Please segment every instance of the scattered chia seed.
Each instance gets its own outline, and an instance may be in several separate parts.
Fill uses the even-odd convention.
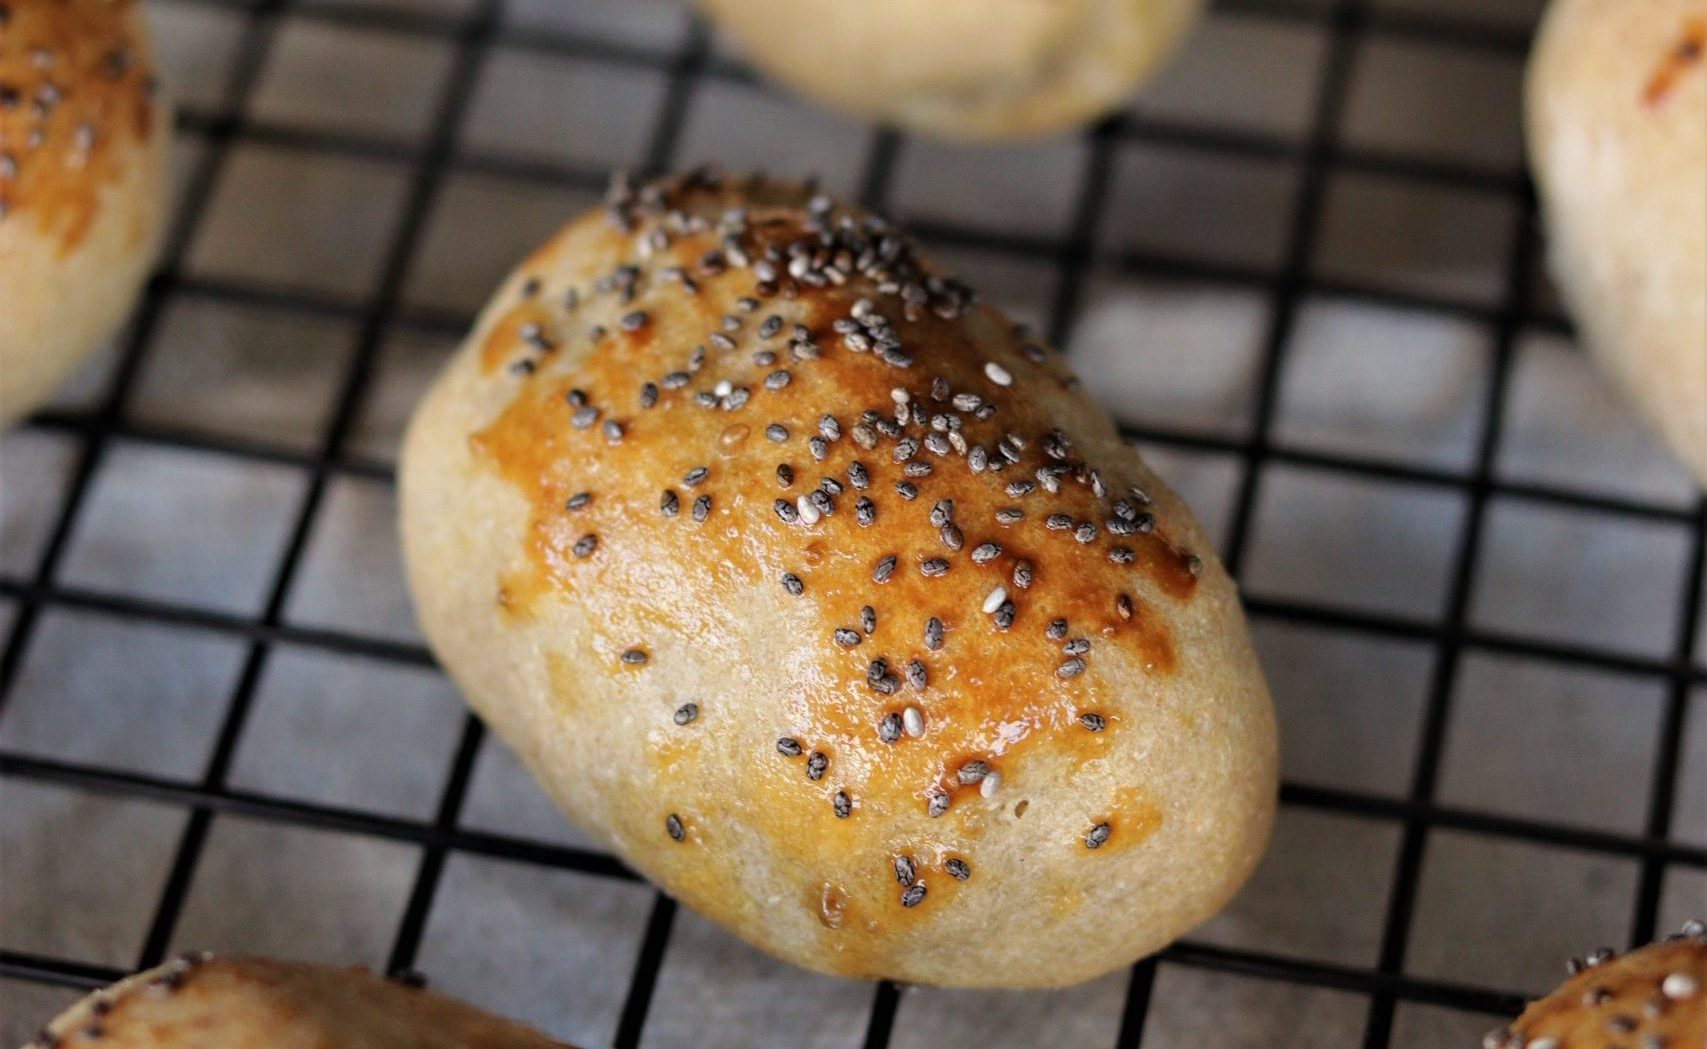
[[[897,883],[904,887],[913,885],[916,880],[916,866],[910,857],[896,855],[892,862],[894,876]]]
[[[895,555],[887,555],[878,562],[872,573],[872,580],[879,584],[887,582],[892,576],[897,566],[898,560]]]
[[[880,720],[878,728],[878,737],[881,742],[892,743],[898,740],[903,733],[904,729],[902,714],[889,712]]]

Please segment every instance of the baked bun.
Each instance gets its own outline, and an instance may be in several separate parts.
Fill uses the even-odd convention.
[[[921,258],[898,232],[794,185],[697,175],[632,192],[619,183],[606,210],[575,221],[529,258],[502,288],[411,421],[399,470],[405,566],[426,637],[465,695],[579,825],[670,893],[758,946],[810,969],[969,987],[1059,985],[1093,977],[1160,947],[1219,908],[1258,861],[1270,826],[1277,786],[1275,724],[1234,589],[1185,507],[1146,469],[1062,363]]]
[[[140,5],[131,0],[0,0],[0,426],[38,406],[61,380],[115,332],[129,310],[146,275],[163,220],[171,131],[168,111],[158,96]]]
[[[1070,128],[1114,108],[1175,48],[1201,7],[1201,0],[864,0],[855,4],[840,0],[699,0],[699,6],[759,69],[795,90],[850,114],[950,138],[993,139],[1039,135]]]
[[[1707,0],[1554,0],[1545,15],[1527,74],[1526,99],[1529,150],[1549,233],[1551,270],[1587,344],[1702,483],[1707,486],[1707,59]]]
[[[438,994],[388,981],[363,970],[256,958],[186,955],[85,997],[52,1022],[24,1049],[296,1049],[569,1049],[530,1029],[498,1018]]]
[[[1514,1024],[1488,1032],[1483,1041],[1484,1049],[1699,1049],[1707,1045],[1707,933],[1700,922],[1691,922],[1680,935],[1617,957],[1608,948],[1571,964],[1572,976],[1553,993],[1530,1004]]]

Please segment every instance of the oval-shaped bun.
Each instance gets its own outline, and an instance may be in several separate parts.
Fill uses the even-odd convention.
[[[1005,138],[1038,135],[1067,129],[1114,108],[1173,51],[1200,9],[1202,0],[860,0],[792,0],[784,5],[764,0],[698,0],[702,9],[761,71],[812,98],[854,115],[949,138]]]
[[[438,994],[388,981],[363,970],[256,958],[186,955],[89,995],[52,1022],[24,1049],[70,1049],[87,1045],[107,1049],[511,1049],[570,1049],[525,1027],[505,1021]]]
[[[428,641],[468,698],[578,824],[681,900],[761,947],[814,970],[939,984],[1052,986],[1089,978],[1158,948],[1215,911],[1244,879],[1264,847],[1276,794],[1276,728],[1234,590],[1185,507],[1146,469],[1060,360],[922,261],[898,232],[793,186],[701,176],[614,194],[608,208],[571,224],[513,274],[413,418],[400,469],[406,571]]]
[[[1608,949],[1572,963],[1573,975],[1553,993],[1530,1004],[1514,1024],[1488,1032],[1483,1041],[1483,1049],[1698,1049],[1707,1045],[1707,933],[1700,922],[1690,922],[1682,934],[1617,957]]]
[[[1553,0],[1545,16],[1528,70],[1526,97],[1529,149],[1549,233],[1551,270],[1587,344],[1700,481],[1707,486],[1707,0]]]
[[[0,0],[0,426],[35,408],[80,361],[112,335],[129,310],[148,269],[162,223],[171,134],[169,114],[158,96],[140,5],[133,0]]]

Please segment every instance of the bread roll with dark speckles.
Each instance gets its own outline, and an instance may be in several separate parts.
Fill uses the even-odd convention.
[[[1571,963],[1572,976],[1551,994],[1531,1003],[1513,1024],[1490,1031],[1483,1040],[1484,1049],[1707,1049],[1707,928],[1698,921],[1689,923],[1681,934],[1618,957],[1608,948]]]
[[[929,134],[960,139],[1002,139],[1063,131],[1118,107],[1140,82],[1173,53],[1202,6],[1201,0],[861,0],[851,3],[846,0],[699,0],[699,6],[759,70],[792,88],[843,112]]]
[[[1551,270],[1588,347],[1699,481],[1707,487],[1707,0],[1552,0],[1542,24],[1526,78],[1528,146],[1547,225]]]
[[[131,0],[0,0],[0,426],[39,405],[65,376],[112,335],[132,306],[153,255],[163,218],[171,133],[169,113],[157,93],[140,5]]]
[[[531,1030],[431,992],[394,983],[362,970],[248,957],[213,958],[205,955],[186,955],[87,996],[49,1024],[25,1049],[572,1049]]]
[[[426,638],[467,697],[575,822],[673,895],[765,950],[823,972],[949,985],[1034,987],[1083,981],[1159,948],[1220,908],[1262,853],[1276,799],[1276,727],[1234,589],[1186,508],[1139,460],[1060,359],[920,257],[903,234],[797,186],[700,175],[613,193],[607,210],[575,221],[521,264],[412,419],[401,463],[402,528],[408,576]]]

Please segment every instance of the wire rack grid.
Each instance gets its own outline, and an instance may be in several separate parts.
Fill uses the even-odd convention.
[[[1394,0],[1220,0],[1215,14],[1310,32],[1318,41],[1300,135],[1234,128],[1132,108],[1073,139],[1081,162],[1054,233],[914,214],[908,222],[935,246],[1047,267],[1055,276],[1040,316],[1057,345],[1075,347],[1088,288],[1107,275],[1234,289],[1262,305],[1244,396],[1249,424],[1233,436],[1214,427],[1131,422],[1127,434],[1146,448],[1235,463],[1224,506],[1223,559],[1243,584],[1255,623],[1408,646],[1421,653],[1414,730],[1396,790],[1368,790],[1287,774],[1282,811],[1347,818],[1379,829],[1391,846],[1361,962],[1337,960],[1281,942],[1254,944],[1190,937],[1123,976],[1106,1028],[1115,1047],[1175,1045],[1156,1016],[1170,972],[1218,974],[1268,986],[1335,992],[1355,1017],[1327,1042],[1297,1034],[1296,1044],[1425,1045],[1423,1020],[1404,1028],[1405,1010],[1477,1025],[1515,1010],[1536,987],[1414,964],[1428,864],[1442,840],[1538,848],[1615,861],[1628,871],[1617,938],[1632,944],[1652,938],[1672,897],[1701,910],[1707,836],[1682,833],[1677,811],[1692,774],[1687,742],[1707,710],[1690,711],[1707,680],[1701,644],[1707,504],[1698,493],[1655,497],[1501,469],[1520,346],[1531,335],[1569,336],[1541,290],[1535,198],[1520,169],[1346,141],[1357,63],[1366,47],[1415,45],[1518,64],[1529,40],[1526,19],[1495,21]],[[468,326],[469,310],[416,303],[407,292],[431,236],[431,218],[454,178],[489,177],[584,196],[603,187],[605,165],[485,148],[469,137],[470,113],[495,53],[646,74],[657,102],[634,159],[645,174],[693,162],[683,144],[697,98],[730,86],[755,88],[755,79],[690,18],[669,42],[605,33],[603,19],[520,25],[500,0],[400,4],[376,0],[177,0],[183,14],[228,28],[228,57],[212,87],[186,98],[178,123],[186,149],[178,209],[158,271],[91,396],[37,413],[24,430],[66,449],[58,482],[42,481],[41,535],[29,562],[3,565],[0,590],[9,622],[0,656],[0,784],[151,802],[184,817],[161,830],[160,868],[133,956],[0,941],[0,976],[10,985],[86,990],[163,959],[180,941],[187,906],[220,821],[241,819],[399,845],[411,860],[382,964],[393,972],[423,967],[422,950],[453,858],[478,857],[628,885],[636,877],[613,858],[585,847],[471,825],[464,815],[486,740],[480,723],[461,715],[431,810],[408,815],[243,786],[232,774],[271,665],[301,650],[402,668],[432,668],[430,656],[408,635],[305,622],[292,611],[322,518],[346,481],[389,486],[391,462],[362,437],[391,341],[400,333],[445,344]],[[1453,724],[1470,663],[1486,657],[1596,675],[1654,691],[1654,724],[1638,778],[1615,788],[1635,817],[1625,828],[1465,803],[1441,796]],[[187,629],[230,643],[232,666],[203,764],[176,774],[69,756],[5,734],[33,654],[62,615],[85,625],[113,621]],[[1483,347],[1465,457],[1456,465],[1287,440],[1279,422],[1287,368],[1312,304],[1321,297],[1441,319],[1476,331]],[[293,479],[264,549],[251,550],[262,600],[253,608],[142,593],[70,571],[102,476],[136,448],[197,455]],[[1422,612],[1266,590],[1249,573],[1265,491],[1280,470],[1339,480],[1398,485],[1454,501],[1461,511],[1441,542],[1443,574],[1437,611]],[[267,310],[352,333],[316,431],[303,442],[198,426],[136,409],[145,377],[178,302]],[[198,243],[244,148],[383,166],[396,190],[365,293],[355,296],[198,265]],[[1600,644],[1492,623],[1474,613],[1499,506],[1586,523],[1662,530],[1678,554],[1648,589],[1672,626],[1658,647]],[[1206,259],[1169,248],[1111,246],[1099,233],[1118,193],[1120,157],[1133,145],[1247,159],[1288,170],[1296,187],[1273,217],[1277,251],[1264,262]],[[1501,202],[1490,296],[1405,286],[1319,266],[1336,179],[1378,178]],[[301,27],[328,34],[374,33],[437,50],[436,74],[406,135],[283,117],[256,103],[269,62]],[[682,922],[672,901],[655,893],[626,917],[635,942],[605,1033],[621,1049],[655,1043],[663,974]],[[888,129],[869,129],[849,188],[868,206],[887,207],[912,140]],[[850,1045],[912,1044],[899,1017],[911,996],[887,983],[836,990],[859,1003]],[[56,892],[11,864],[11,892],[52,910]],[[15,460],[5,481],[11,495],[39,480]],[[593,107],[606,99],[568,96],[561,105]]]

